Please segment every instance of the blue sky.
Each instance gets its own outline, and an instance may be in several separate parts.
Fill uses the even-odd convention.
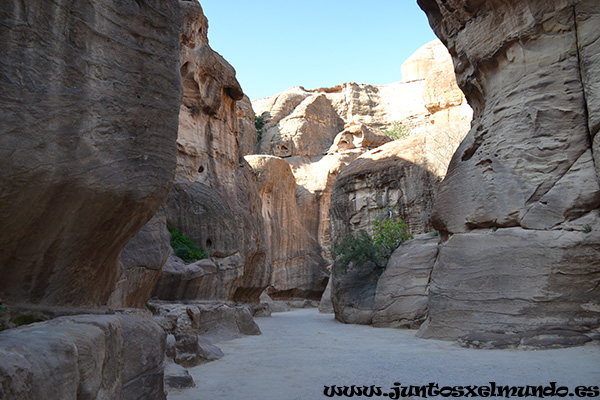
[[[247,95],[253,100],[275,94],[297,85],[307,88],[328,87],[345,82],[367,83],[377,85],[401,81],[401,64],[421,46],[435,38],[425,15],[416,4],[416,0],[373,0],[369,1],[343,0],[305,0],[301,1],[277,0],[199,0],[209,21],[209,41],[212,48],[223,56],[237,70],[237,77]]]

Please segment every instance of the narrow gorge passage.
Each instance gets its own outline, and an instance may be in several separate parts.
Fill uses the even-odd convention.
[[[546,385],[553,381],[572,390],[579,385],[597,386],[597,378],[600,374],[600,346],[593,344],[575,348],[531,351],[521,350],[477,350],[461,348],[456,343],[419,339],[414,336],[415,331],[344,324],[335,321],[332,314],[320,314],[316,309],[301,309],[290,312],[273,314],[271,318],[256,318],[263,334],[225,342],[218,344],[225,354],[223,359],[189,369],[197,387],[180,391],[170,390],[168,400],[224,399],[303,400],[328,399],[323,393],[324,386],[363,385],[380,385],[385,393],[396,382],[406,385],[426,385],[433,381],[441,386],[484,385],[495,382],[499,385]]]

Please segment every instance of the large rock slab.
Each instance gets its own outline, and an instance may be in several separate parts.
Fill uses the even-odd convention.
[[[429,234],[416,235],[414,239],[403,243],[391,256],[385,270],[378,281],[373,305],[375,313],[372,321],[374,326],[381,327],[408,328],[414,329],[420,326],[425,320],[428,314],[429,300],[429,287],[432,270],[438,254],[438,247],[439,237]]]
[[[0,394],[3,399],[66,399],[71,398],[94,399],[136,399],[141,398],[166,399],[163,387],[163,363],[165,344],[165,332],[152,320],[136,316],[98,315],[81,315],[70,317],[61,317],[53,320],[4,331],[0,335]]]
[[[175,1],[122,2],[102,0],[75,6],[66,1],[1,2],[0,22],[4,28],[0,31],[0,105],[0,167],[3,172],[0,182],[0,218],[4,223],[0,239],[0,296],[4,301],[95,306],[106,303],[119,273],[118,262],[121,249],[152,216],[168,194],[175,168],[177,120],[181,91],[179,68],[179,4]]]
[[[598,232],[587,233],[572,231],[540,231],[517,228],[508,228],[484,232],[477,231],[454,235],[441,246],[439,257],[431,277],[429,309],[430,320],[421,328],[420,336],[447,339],[466,337],[471,341],[486,342],[487,333],[528,336],[561,332],[565,334],[576,333],[583,336],[586,331],[596,326],[600,305],[598,298],[598,282],[600,275],[596,264],[600,253],[597,244]]]
[[[536,333],[547,333],[547,340],[537,340],[539,345],[576,343],[567,337],[592,331],[600,326],[597,297],[600,289],[600,277],[597,271],[600,194],[597,157],[597,105],[598,93],[597,56],[600,7],[595,1],[535,1],[524,3],[419,0],[433,28],[451,51],[459,84],[474,110],[473,127],[455,154],[436,198],[431,220],[446,241],[434,268],[430,296],[430,320],[421,327],[421,336],[449,339],[469,336],[464,343],[488,342],[502,346],[503,338],[512,343],[536,342]],[[490,235],[489,228],[499,230]]]

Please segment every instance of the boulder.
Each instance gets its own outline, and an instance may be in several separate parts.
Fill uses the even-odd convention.
[[[329,314],[334,312],[333,305],[331,298],[331,289],[332,279],[329,279],[325,291],[324,291],[318,307],[320,313],[329,313]]]
[[[337,264],[333,265],[332,270],[331,299],[335,315],[335,319],[341,322],[346,323],[369,325],[372,324],[373,316],[375,312],[374,305],[374,299],[378,280],[384,270],[378,267],[375,263],[369,261],[363,264],[355,264],[351,262],[345,271],[341,270]]]
[[[420,336],[447,339],[463,338],[465,343],[486,342],[500,344],[503,338],[516,343],[579,343],[600,326],[600,316],[597,299],[600,293],[600,275],[597,269],[600,192],[596,146],[598,85],[597,68],[598,31],[596,27],[600,21],[600,4],[587,0],[568,2],[557,0],[509,4],[500,0],[486,2],[419,0],[434,30],[451,51],[459,84],[474,110],[473,126],[451,161],[446,178],[439,188],[432,215],[432,222],[444,241],[432,273],[429,320],[421,326]]]
[[[101,399],[135,399],[139,398],[166,399],[163,387],[163,364],[165,337],[163,330],[152,320],[130,315],[81,315],[69,317],[63,317],[0,332],[0,393],[3,399],[55,399],[78,398]]]
[[[17,1],[4,1],[0,6],[0,19],[4,28],[0,33],[0,86],[0,167],[3,172],[0,182],[0,218],[3,228],[0,234],[0,297],[6,302],[22,302],[93,307],[106,304],[119,274],[118,260],[122,249],[153,215],[164,200],[171,186],[176,160],[177,111],[181,100],[181,83],[179,71],[179,4],[175,1],[117,2],[106,0],[74,6],[67,1],[50,2],[34,0],[26,5]]]
[[[418,328],[425,320],[428,314],[429,292],[429,283],[434,263],[437,257],[439,237],[431,234],[421,234],[403,243],[395,250],[377,284],[373,307],[375,311],[372,322],[375,327],[411,328],[410,329]]]
[[[178,300],[213,299],[217,298],[216,292],[218,285],[218,268],[212,260],[208,259],[204,259],[188,264],[182,260],[175,256],[171,256],[163,268],[160,277],[153,289],[152,293],[152,297],[160,300],[169,300],[173,301]]]
[[[183,389],[195,387],[195,383],[193,379],[189,373],[187,369],[180,365],[173,362],[166,362],[164,372],[164,384],[167,389],[171,388],[178,389]]]

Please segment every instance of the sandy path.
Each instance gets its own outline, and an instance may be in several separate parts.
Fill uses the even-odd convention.
[[[464,349],[453,343],[414,338],[414,331],[408,331],[342,324],[334,320],[332,315],[319,314],[316,309],[302,309],[256,320],[264,334],[239,339],[218,344],[226,356],[220,360],[190,369],[196,383],[196,388],[180,391],[171,391],[168,400],[225,400],[308,400],[329,399],[323,393],[324,385],[376,385],[387,391],[396,382],[406,385],[420,385],[435,381],[441,385],[488,385],[492,380],[501,385],[546,385],[552,380],[573,390],[577,385],[600,386],[600,345],[589,345],[577,348],[537,351]]]

